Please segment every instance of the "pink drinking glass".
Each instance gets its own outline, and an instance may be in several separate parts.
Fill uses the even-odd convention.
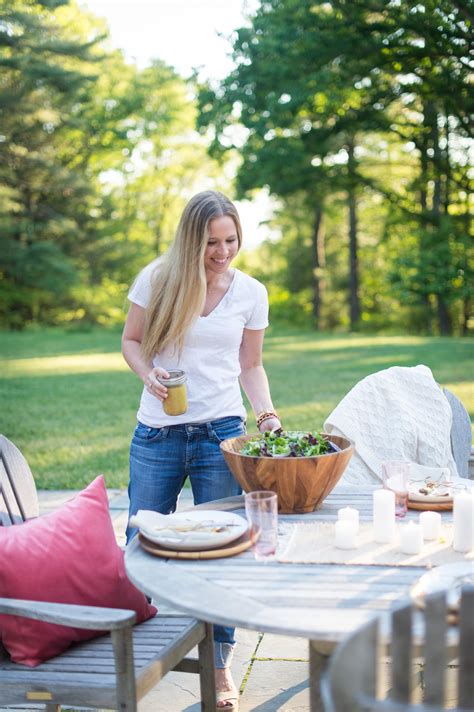
[[[257,560],[263,560],[275,554],[277,544],[278,522],[278,511],[277,494],[270,491],[256,491],[245,494],[245,506],[247,519],[252,533],[255,535],[255,542],[253,546],[254,555]]]
[[[410,462],[401,460],[392,460],[382,462],[382,476],[384,488],[393,491],[395,495],[395,514],[396,518],[402,518],[406,516],[408,505],[408,492],[410,472]]]

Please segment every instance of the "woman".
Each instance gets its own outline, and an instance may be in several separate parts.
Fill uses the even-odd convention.
[[[195,504],[238,494],[242,491],[227,467],[219,446],[221,440],[244,434],[246,414],[239,385],[239,380],[252,406],[261,432],[282,426],[273,407],[266,375],[262,362],[262,348],[265,328],[268,324],[268,302],[266,290],[258,281],[230,266],[242,243],[241,225],[235,206],[222,193],[206,191],[195,195],[185,207],[174,241],[165,256],[154,261],[141,272],[129,293],[130,307],[123,334],[123,354],[128,364],[144,383],[130,455],[130,516],[140,509],[150,509],[166,514],[175,511],[179,494],[187,476],[190,480]],[[237,694],[229,669],[234,645],[233,629],[215,625],[216,675],[219,709],[236,710]],[[164,383],[170,370],[179,368],[187,374],[188,410],[183,414],[174,416],[165,414],[163,403],[169,395]],[[128,529],[128,538],[135,533]]]

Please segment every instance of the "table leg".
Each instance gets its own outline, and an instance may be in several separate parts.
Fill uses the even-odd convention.
[[[201,706],[202,712],[215,712],[217,705],[215,682],[214,642],[213,639],[213,625],[205,622],[206,630],[206,636],[199,644],[199,665],[201,698]]]
[[[309,673],[310,701],[310,708],[311,712],[324,712],[323,702],[322,701],[320,683],[322,675],[326,669],[329,659],[329,655],[321,652],[314,641],[309,641]]]

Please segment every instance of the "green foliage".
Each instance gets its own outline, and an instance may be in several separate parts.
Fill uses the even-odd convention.
[[[282,289],[275,285],[271,285],[269,291],[269,303],[273,321],[277,323],[288,324],[303,328],[311,323],[311,295],[309,289],[300,291],[296,294],[284,289]]]
[[[473,104],[468,68],[472,15],[463,2],[428,0],[421,4],[383,0],[264,0],[246,26],[236,30],[233,50],[236,67],[221,81],[200,87],[198,101],[193,98],[197,88],[158,59],[142,70],[127,62],[120,51],[110,50],[105,24],[72,0],[0,0],[0,324],[18,330],[30,324],[116,324],[122,320],[127,288],[139,270],[170,244],[185,201],[205,184],[229,192],[228,171],[237,163],[236,192],[241,198],[264,186],[280,201],[271,226],[281,237],[261,246],[253,256],[243,255],[240,263],[269,286],[273,320],[322,329],[411,330],[433,333],[466,333],[472,324],[473,254],[469,208],[470,188],[467,160]]]
[[[87,40],[73,30],[66,31],[62,23],[67,3],[29,3],[15,0],[0,4],[4,42],[0,48],[0,63],[3,67],[0,95],[2,138],[0,145],[0,250],[2,257],[3,294],[7,302],[0,316],[4,323],[20,327],[31,319],[47,320],[50,310],[57,302],[68,298],[71,289],[80,279],[80,267],[74,256],[83,235],[80,228],[80,218],[92,194],[87,176],[76,169],[61,153],[60,146],[68,143],[70,118],[93,80],[99,58],[95,48],[100,38],[100,28],[90,26]],[[87,238],[93,241],[95,235],[92,231]]]
[[[234,146],[229,124],[243,125],[246,131],[237,183],[241,195],[264,185],[284,203],[286,214],[298,223],[298,232],[290,248],[286,220],[280,226],[285,246],[285,271],[298,275],[301,290],[311,287],[315,303],[324,291],[332,306],[334,293],[331,283],[339,282],[336,299],[343,287],[351,298],[351,325],[381,324],[383,311],[409,306],[424,311],[425,325],[435,319],[440,332],[451,332],[453,313],[465,315],[463,323],[453,324],[457,331],[466,331],[469,294],[462,288],[468,281],[472,260],[467,243],[468,171],[462,148],[467,145],[473,101],[469,88],[468,56],[472,17],[462,3],[431,1],[421,4],[358,0],[271,0],[260,5],[248,27],[238,29],[234,43],[235,68],[222,82],[201,88],[199,125],[213,128],[212,153],[221,154],[238,147],[243,132],[237,132]],[[336,235],[338,255],[346,254],[345,278],[328,253],[326,267],[316,264],[313,253],[321,250],[321,238],[316,236],[317,210],[323,210],[326,233]],[[304,194],[306,233],[312,234],[312,278],[301,265],[306,246],[301,236],[302,221],[293,205]],[[328,316],[324,301],[317,320],[327,326],[333,324],[333,312]],[[342,196],[347,201],[348,229],[340,212]],[[392,264],[380,260],[382,250],[386,256],[397,252]],[[386,273],[392,274],[393,289],[387,289]],[[339,310],[339,324],[347,321],[344,308]],[[379,224],[376,236],[371,225],[375,219]],[[339,205],[339,216],[334,220],[334,209]],[[371,278],[375,267],[379,278]]]
[[[116,323],[122,320],[126,289],[142,266],[164,250],[171,240],[183,206],[204,175],[212,179],[217,170],[206,154],[204,142],[194,131],[195,111],[188,84],[159,59],[143,70],[126,63],[120,51],[111,51],[106,44],[107,33],[103,23],[70,1],[35,2],[28,0],[0,0],[0,127],[0,254],[1,296],[0,323],[18,329],[33,321],[54,324],[80,320],[92,323]]]

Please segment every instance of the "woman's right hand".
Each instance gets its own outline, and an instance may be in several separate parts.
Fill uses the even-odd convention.
[[[148,392],[157,398],[162,401],[168,396],[168,389],[159,381],[157,377],[168,378],[170,374],[164,368],[158,367],[154,367],[147,375],[143,381]]]

